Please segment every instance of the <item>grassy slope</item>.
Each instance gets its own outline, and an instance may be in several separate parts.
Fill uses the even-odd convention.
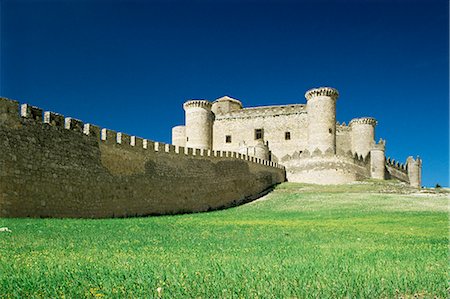
[[[100,220],[16,219],[0,219],[0,226],[8,226],[13,233],[0,233],[0,298],[18,297],[157,297],[157,288],[162,287],[162,297],[178,298],[183,297],[271,297],[275,298],[290,297],[308,298],[341,297],[375,298],[413,295],[447,297],[448,198],[444,195],[430,197],[381,193],[387,191],[409,193],[403,186],[380,184],[358,184],[334,187],[328,186],[323,187],[286,183],[264,198],[252,203],[228,210],[199,214],[160,217]]]

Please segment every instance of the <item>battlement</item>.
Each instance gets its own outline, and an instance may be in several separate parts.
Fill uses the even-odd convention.
[[[339,152],[336,155],[331,147],[324,151],[317,148],[311,152],[307,150],[294,152],[296,153],[283,157],[282,162],[286,167],[286,172],[288,180],[319,184],[339,184],[352,182],[370,177],[370,157],[369,155],[364,158],[355,154],[350,151],[346,152]]]
[[[196,99],[198,100],[192,100],[186,101],[183,105],[183,107],[185,110],[191,108],[202,108],[211,109],[212,105],[212,104],[210,101],[201,99]]]
[[[56,113],[48,111],[47,110],[44,114],[44,123],[46,123],[52,126],[59,127],[65,127],[65,119],[63,115]]]
[[[386,141],[380,138],[381,139],[377,142],[379,143],[374,144],[372,148],[374,150],[378,150],[385,151]]]
[[[292,160],[300,160],[307,159],[322,158],[341,157],[348,160],[352,160],[355,164],[359,165],[368,166],[369,156],[363,157],[362,155],[358,155],[350,151],[344,152],[338,152],[335,156],[333,149],[329,147],[326,151],[322,151],[317,148],[311,152],[306,149],[302,151],[297,151],[290,155],[286,155],[282,157],[281,162],[286,162]]]
[[[340,123],[338,120],[336,123],[336,131],[339,132],[349,132],[351,128],[344,122]]]
[[[408,170],[407,164],[401,163],[392,159],[389,156],[386,160],[386,165],[390,167],[392,167],[406,174],[407,174],[407,168]]]
[[[309,100],[316,97],[325,96],[330,97],[335,100],[339,97],[339,93],[336,89],[329,87],[320,87],[318,88],[314,88],[309,90],[305,93],[305,97],[308,101]]]
[[[118,147],[133,149],[147,150],[163,154],[168,154],[189,156],[195,158],[207,157],[214,158],[239,159],[275,168],[284,169],[284,167],[276,162],[258,159],[230,151],[215,151],[178,146],[150,140],[101,127],[89,123],[85,124],[80,120],[70,117],[64,117],[63,115],[49,111],[43,113],[43,109],[23,103],[20,107],[20,115],[18,109],[19,105],[17,101],[10,100],[5,98],[0,98],[0,113],[8,112],[11,117],[16,118],[17,121],[24,120],[30,120],[34,123],[46,125],[50,127],[60,128],[86,136],[103,144]],[[211,104],[210,102],[201,100],[196,100],[191,103],[193,105],[203,105],[205,102]]]
[[[407,164],[411,163],[415,163],[419,165],[420,167],[422,164],[422,159],[418,156],[416,156],[415,160],[413,156],[409,156],[407,159]]]
[[[371,117],[364,117],[360,118],[355,118],[350,121],[349,125],[350,127],[354,125],[364,124],[368,124],[374,126],[374,128],[377,124],[377,120],[375,118]]]

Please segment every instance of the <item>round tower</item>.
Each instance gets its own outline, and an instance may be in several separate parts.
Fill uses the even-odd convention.
[[[254,157],[265,160],[269,160],[269,149],[267,145],[267,144],[264,143],[263,140],[258,140],[257,144],[254,147]]]
[[[190,100],[184,103],[183,107],[185,111],[185,129],[186,141],[185,146],[188,147],[202,149],[211,149],[212,139],[212,132],[213,116],[211,110],[212,103],[206,100]]]
[[[176,146],[180,146],[185,147],[186,145],[186,135],[185,126],[176,126],[172,128],[172,144]]]
[[[370,151],[371,178],[383,180],[385,179],[385,141],[381,139],[380,139],[379,143],[374,145]]]
[[[265,160],[270,160],[270,151],[268,145],[262,140],[258,140],[255,146],[247,146],[245,142],[241,143],[239,149],[239,153]]]
[[[308,148],[310,152],[318,149],[324,152],[328,149],[331,149],[335,154],[336,150],[336,101],[339,95],[338,91],[336,89],[328,87],[321,87],[308,90],[305,94],[307,101],[308,129]]]
[[[375,135],[375,127],[377,123],[376,119],[369,117],[365,117],[363,118],[357,118],[352,120],[349,124],[351,131],[351,140],[352,152],[362,156],[366,157],[373,147],[375,143],[374,139]]]

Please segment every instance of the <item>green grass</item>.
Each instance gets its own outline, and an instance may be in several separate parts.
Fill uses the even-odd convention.
[[[0,233],[0,298],[115,298],[158,297],[157,288],[162,288],[161,295],[166,298],[354,298],[431,297],[448,298],[448,195],[416,196],[407,187],[388,183],[371,183],[340,186],[318,186],[287,183],[279,186],[265,198],[236,208],[208,213],[158,217],[98,220],[66,219],[0,219],[0,227],[7,226],[13,233]],[[385,193],[394,191],[406,194]]]

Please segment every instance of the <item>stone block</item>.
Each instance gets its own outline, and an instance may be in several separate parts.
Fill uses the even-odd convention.
[[[65,128],[69,130],[71,130],[82,133],[84,129],[84,126],[82,121],[74,118],[68,117],[66,117],[65,120]]]
[[[43,110],[37,107],[29,105],[30,104],[22,104],[21,107],[21,116],[25,118],[37,120],[35,121],[42,121],[42,116]]]
[[[63,115],[56,113],[48,111],[45,111],[44,114],[44,123],[46,123],[52,126],[59,127],[65,127],[65,119]]]

